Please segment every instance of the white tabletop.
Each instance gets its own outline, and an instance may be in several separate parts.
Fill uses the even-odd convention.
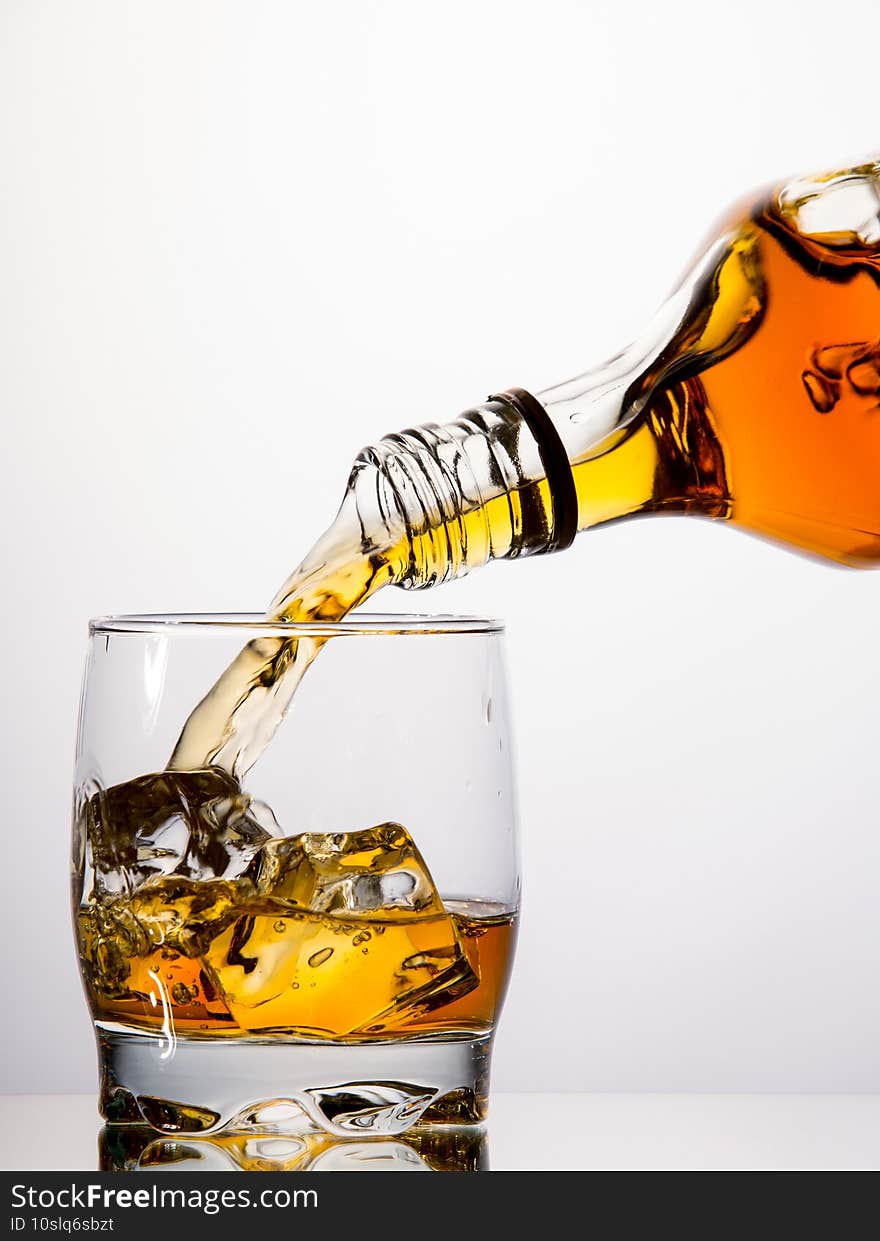
[[[491,1170],[679,1170],[863,1170],[880,1168],[880,1095],[840,1096],[516,1094],[494,1095],[489,1130],[489,1163]],[[23,1095],[0,1097],[0,1167],[7,1170],[94,1171],[97,1166],[97,1136],[101,1124],[92,1095]]]

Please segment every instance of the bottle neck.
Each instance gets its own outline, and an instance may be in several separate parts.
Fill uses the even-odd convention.
[[[577,532],[626,517],[652,512],[689,512],[715,517],[729,517],[729,490],[723,454],[697,389],[690,382],[669,387],[656,397],[645,417],[618,418],[606,429],[600,395],[592,409],[599,417],[573,421],[569,410],[516,389],[498,395],[444,426],[428,425],[387,437],[360,455],[352,482],[362,530],[382,532],[370,542],[394,549],[392,580],[406,588],[423,588],[457,578],[491,561],[562,550],[571,544]],[[584,389],[579,393],[578,410],[590,409]]]
[[[735,350],[757,325],[763,303],[754,229],[750,226],[712,242],[639,340],[603,365],[533,397],[521,389],[507,390],[442,427],[432,424],[386,437],[359,459],[379,470],[382,514],[403,523],[411,550],[396,579],[408,587],[428,586],[458,576],[491,560],[567,548],[577,531],[635,513],[659,510],[722,513],[725,482],[711,428],[698,409],[700,395],[682,382]]]
[[[598,372],[573,382],[563,395],[558,388],[537,398],[521,388],[508,389],[443,425],[427,424],[387,436],[362,452],[356,462],[350,484],[361,527],[371,545],[393,549],[393,581],[406,588],[425,588],[457,578],[495,559],[507,559],[562,550],[570,546],[579,530],[641,510],[651,493],[653,463],[638,437],[631,445],[613,442],[624,434],[620,405],[613,413],[614,385],[610,378]],[[615,446],[613,484],[603,478],[611,457],[603,459],[602,444]],[[569,392],[577,388],[574,416]],[[577,412],[590,409],[588,419]],[[599,447],[595,463],[589,456]]]
[[[378,523],[386,530],[404,527],[406,554],[397,572],[398,585],[420,589],[455,578],[498,558],[508,559],[552,550],[570,543],[576,530],[576,502],[570,467],[561,443],[543,409],[529,409],[535,398],[519,391],[495,396],[444,425],[428,424],[388,436],[362,452],[355,465],[354,484],[365,530]]]

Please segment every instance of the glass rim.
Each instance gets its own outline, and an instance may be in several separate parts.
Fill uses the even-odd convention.
[[[258,613],[148,613],[109,615],[92,618],[89,622],[89,635],[108,634],[168,634],[193,635],[210,631],[239,633],[243,635],[289,637],[302,636],[325,637],[452,636],[501,634],[505,624],[499,619],[456,614],[382,613],[359,612],[338,622],[318,621],[296,622],[269,619]]]

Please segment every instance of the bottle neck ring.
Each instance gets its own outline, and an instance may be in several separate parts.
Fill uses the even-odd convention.
[[[513,387],[488,399],[505,404],[519,415],[534,438],[547,480],[553,508],[553,524],[552,533],[544,550],[548,552],[563,550],[572,545],[578,529],[578,503],[575,482],[566,449],[554,424],[546,410],[536,398],[523,388]]]

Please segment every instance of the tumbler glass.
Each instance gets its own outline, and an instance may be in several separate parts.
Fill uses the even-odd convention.
[[[92,621],[78,732],[73,835],[73,909],[81,972],[98,1042],[101,1111],[106,1119],[173,1134],[308,1133],[340,1138],[398,1135],[415,1126],[479,1126],[486,1117],[491,1049],[514,952],[520,885],[502,625],[471,617],[360,615],[338,624],[280,624],[245,615],[123,616]],[[280,727],[242,779],[219,766],[169,771],[168,759],[188,715],[246,642],[314,642],[317,654]]]

